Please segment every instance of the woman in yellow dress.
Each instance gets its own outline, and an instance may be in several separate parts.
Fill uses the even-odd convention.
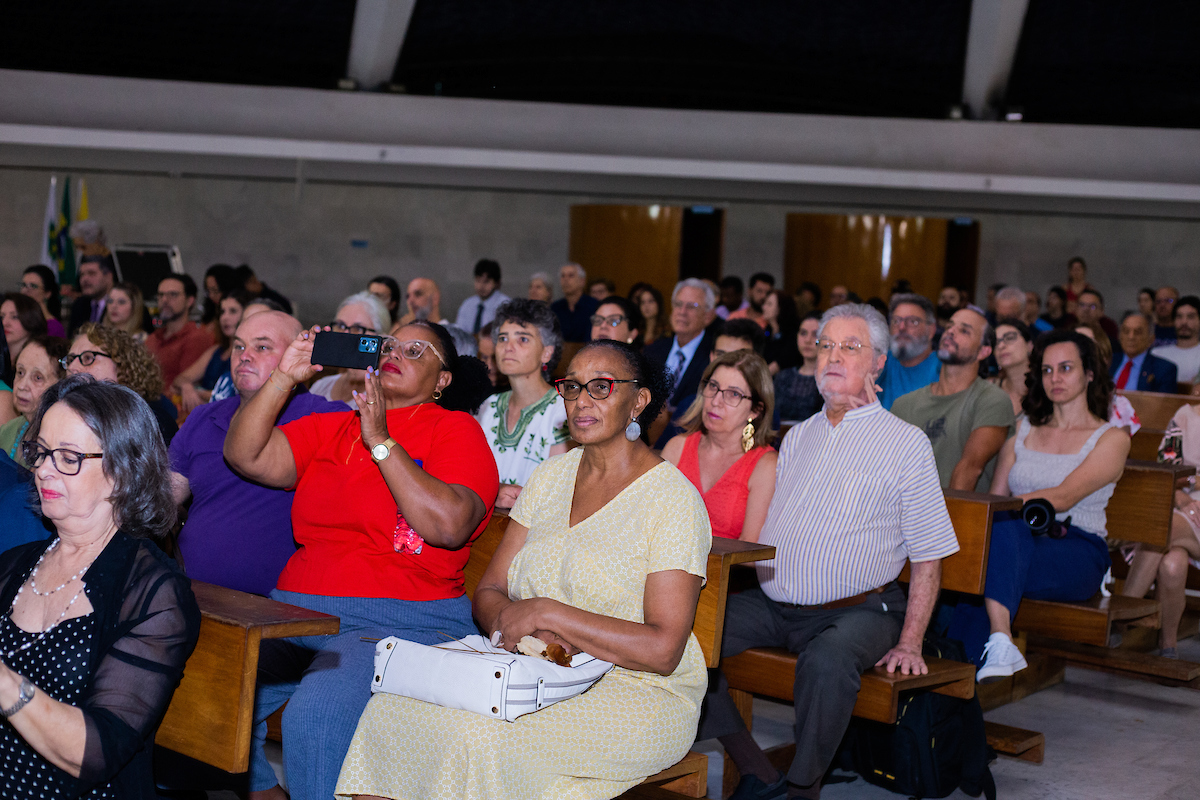
[[[510,525],[474,596],[474,615],[485,633],[498,632],[503,646],[511,651],[525,634],[561,644],[571,653],[583,651],[617,665],[586,693],[510,722],[388,694],[375,694],[364,712],[338,781],[338,796],[416,798],[612,798],[681,759],[693,742],[707,680],[703,655],[691,629],[712,538],[704,503],[690,481],[641,442],[639,427],[654,419],[667,395],[663,375],[630,345],[608,340],[591,343],[576,355],[565,378],[554,384],[565,400],[571,435],[582,446],[538,466],[512,509]]]

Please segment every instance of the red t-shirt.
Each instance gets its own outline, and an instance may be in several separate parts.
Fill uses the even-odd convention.
[[[398,509],[378,467],[362,443],[360,422],[356,412],[312,414],[280,427],[290,443],[298,476],[292,508],[293,534],[299,549],[289,560],[277,583],[280,590],[328,596],[431,600],[463,596],[463,569],[469,557],[470,546],[451,551],[426,543],[418,555],[397,554],[393,545]],[[474,541],[488,523],[498,490],[497,466],[479,424],[469,415],[428,403],[387,412],[390,436],[429,474],[447,483],[466,486],[483,500],[488,511],[470,539]]]

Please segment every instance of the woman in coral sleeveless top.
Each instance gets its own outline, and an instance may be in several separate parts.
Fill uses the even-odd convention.
[[[708,511],[714,536],[756,542],[775,490],[776,451],[768,445],[774,402],[773,384],[766,362],[752,350],[742,350],[724,354],[712,361],[702,377],[697,398],[680,422],[687,433],[671,438],[661,455],[680,469],[701,493]]]

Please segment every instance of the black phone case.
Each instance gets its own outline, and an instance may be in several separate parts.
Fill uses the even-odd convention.
[[[311,363],[329,367],[339,367],[357,369],[364,369],[378,366],[379,352],[383,337],[367,334],[342,333],[329,331],[321,331],[316,334]]]

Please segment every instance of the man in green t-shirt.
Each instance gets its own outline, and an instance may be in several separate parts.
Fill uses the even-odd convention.
[[[930,439],[943,489],[952,489],[985,492],[989,491],[997,455],[1007,438],[1014,433],[1015,422],[1011,404],[1005,391],[979,377],[979,366],[992,352],[991,339],[993,334],[983,314],[973,306],[955,312],[941,339],[937,355],[941,363],[937,382],[897,398],[891,409],[893,414],[923,430]]]

